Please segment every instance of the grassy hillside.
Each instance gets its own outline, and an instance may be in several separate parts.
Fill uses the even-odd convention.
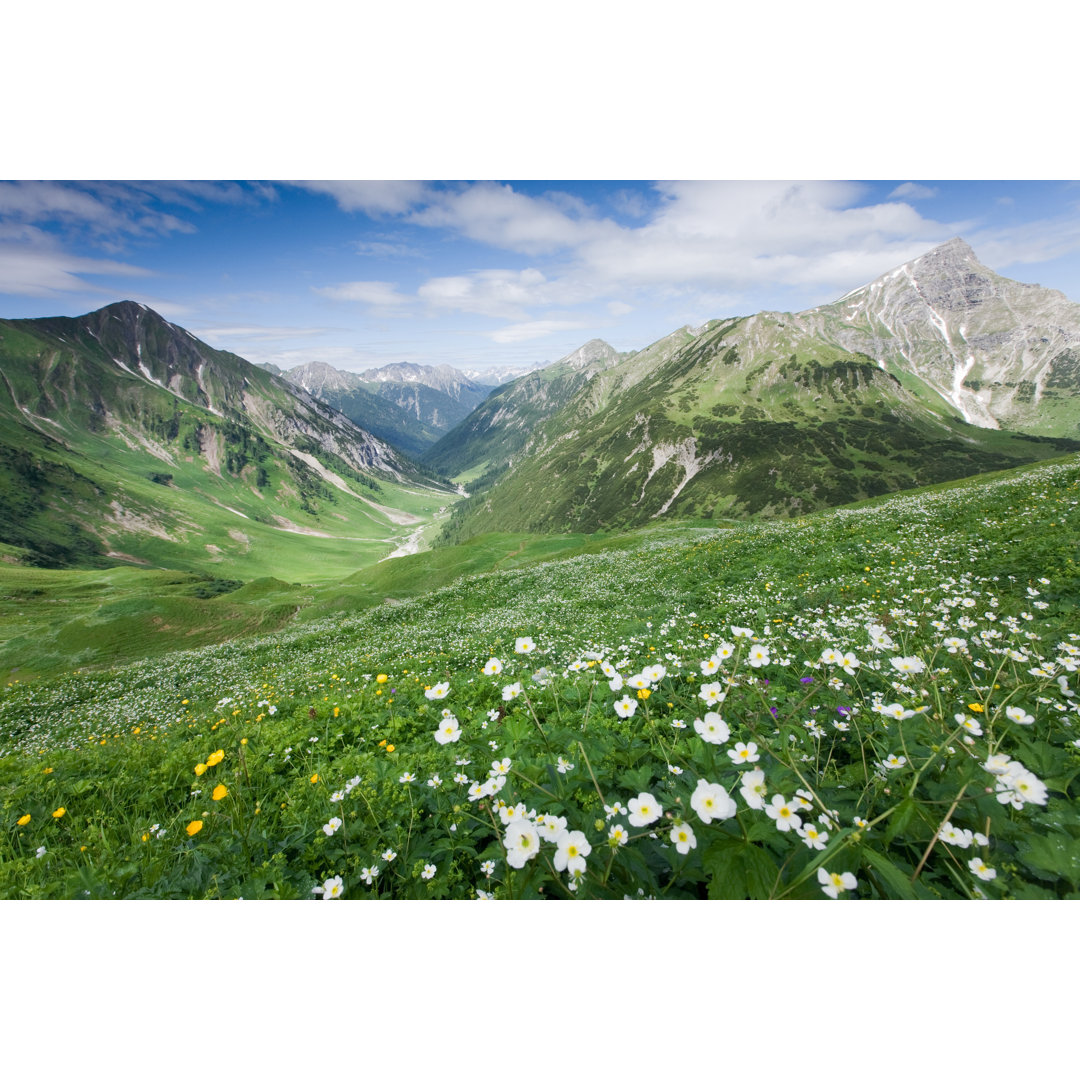
[[[399,602],[291,626],[274,635],[87,673],[6,686],[0,703],[0,895],[8,897],[540,897],[1043,898],[1080,896],[1080,751],[1077,740],[1080,461],[1070,460],[783,522],[762,522],[667,537],[660,531],[625,539],[619,548],[462,578]]]
[[[0,320],[0,540],[6,547],[5,558],[33,566],[103,568],[127,564],[250,578],[274,574],[301,581],[347,573],[379,559],[456,497],[453,492],[320,403],[239,357],[215,350],[141,306],[124,302],[77,319]]]
[[[507,470],[482,476],[470,486],[476,497],[458,506],[441,534],[451,544],[488,531],[586,531],[628,528],[661,518],[731,518],[790,515],[1051,457],[1080,447],[1080,443],[974,427],[927,405],[868,358],[804,334],[790,317],[771,314],[717,322],[646,360],[638,355],[593,378],[522,435],[523,448]]]

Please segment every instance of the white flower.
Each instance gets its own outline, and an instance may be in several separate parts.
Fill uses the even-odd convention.
[[[502,692],[502,700],[509,701],[514,699],[522,693],[522,687],[520,682],[516,682],[503,687]]]
[[[1007,706],[1005,710],[1007,717],[1014,722],[1023,726],[1027,726],[1035,723],[1035,718],[1020,707],[1012,706]]]
[[[883,767],[890,770],[902,768],[907,762],[906,757],[902,755],[898,756],[894,754],[890,754],[882,763]]]
[[[714,704],[718,705],[722,703],[726,696],[726,692],[722,688],[720,682],[715,682],[701,685],[698,694],[699,698],[707,704],[713,705]]]
[[[333,835],[342,826],[342,819],[333,816],[330,821],[322,826],[323,831],[328,837]]]
[[[507,863],[514,868],[522,868],[528,860],[533,859],[540,849],[540,839],[535,825],[527,819],[513,821],[507,828],[504,834],[503,843],[507,850]]]
[[[737,765],[756,762],[760,759],[757,744],[752,741],[748,744],[741,742],[737,742],[733,749],[728,749],[727,754],[733,763]]]
[[[753,638],[753,631],[747,628],[734,626],[731,626],[731,631],[734,637],[739,638]]]
[[[760,767],[756,767],[742,776],[740,792],[747,804],[754,809],[762,809],[767,791],[764,772]]]
[[[715,655],[700,662],[701,675],[710,675],[715,673],[721,666],[721,661],[719,657]]]
[[[988,866],[980,857],[976,856],[969,860],[967,864],[970,870],[979,878],[986,881],[993,880],[997,875],[996,870]]]
[[[536,822],[541,839],[553,843],[557,842],[558,838],[566,829],[568,819],[551,814],[545,814],[542,821]]]
[[[843,656],[838,650],[831,648],[826,648],[822,653],[820,658],[821,662],[832,665],[836,665],[842,662]]]
[[[963,848],[969,848],[973,841],[973,835],[971,831],[958,829],[949,821],[945,821],[939,830],[938,837],[947,844]]]
[[[560,774],[564,774],[573,769],[574,765],[566,760],[560,755],[557,760],[557,770]]]
[[[629,824],[634,827],[644,827],[657,820],[662,814],[662,808],[655,798],[649,793],[641,792],[637,798],[628,799],[629,814],[628,819]]]
[[[848,652],[844,654],[839,662],[840,666],[851,672],[861,666],[861,662],[858,660],[853,652]]]
[[[489,777],[506,776],[509,772],[512,765],[512,761],[508,756],[500,760],[493,761],[489,771]]]
[[[708,782],[704,778],[700,778],[691,797],[691,807],[706,825],[715,820],[725,820],[735,815],[738,807],[722,785]]]
[[[898,671],[906,673],[920,673],[925,671],[925,665],[923,661],[917,657],[890,657],[890,664]]]
[[[481,865],[481,871],[489,878],[495,869],[495,862],[492,860],[486,860]]]
[[[322,894],[322,899],[327,900],[340,898],[344,890],[343,881],[340,875],[336,875],[335,877],[325,880],[322,886],[316,886],[311,891],[316,894]]]
[[[413,781],[417,778],[415,775],[409,772],[405,772],[399,779],[399,783],[405,784]]]
[[[437,868],[435,864],[425,864],[424,868],[420,875],[422,879],[431,880],[435,875]]]
[[[622,824],[616,823],[609,828],[608,835],[608,842],[612,847],[625,845],[629,839],[629,834]]]
[[[629,677],[625,680],[627,686],[636,689],[644,689],[650,687],[651,681],[646,673],[643,672]]]
[[[608,685],[612,692],[617,692],[623,689],[624,684],[621,675],[615,672],[611,678]]]
[[[426,781],[426,785],[433,788],[437,788],[441,786],[442,782],[438,774],[436,773]]]
[[[36,849],[36,858],[39,859],[43,857],[47,852],[47,848],[43,845]]]
[[[430,700],[440,700],[446,697],[450,688],[449,682],[441,682],[425,690],[425,696]]]
[[[560,872],[565,871],[572,873],[579,868],[583,872],[586,867],[586,858],[591,852],[591,847],[582,831],[575,830],[570,832],[564,830],[558,838],[556,851],[553,857],[553,864],[555,869]]]
[[[643,674],[647,677],[653,685],[657,684],[666,676],[667,672],[666,667],[661,664],[656,664],[648,667],[643,670]]]
[[[515,644],[515,652],[519,654],[527,654],[535,650],[536,646],[531,637],[517,637]]]
[[[793,811],[799,807],[795,802],[788,802],[783,795],[778,793],[771,799],[771,805],[765,806],[765,813],[775,821],[777,829],[782,832],[798,829],[801,824],[801,818]]]
[[[499,810],[500,818],[503,824],[508,824],[515,820],[522,820],[528,817],[528,812],[526,807],[523,803],[519,803],[512,807],[508,806],[500,801]]]
[[[334,803],[339,802],[343,800],[345,796],[345,791],[335,791],[330,797],[330,801]]]
[[[396,857],[396,853],[392,849],[388,848],[381,856],[384,861],[391,862]]]
[[[626,718],[631,717],[635,714],[637,707],[637,701],[624,694],[622,699],[614,703],[614,711],[621,717]]]
[[[490,676],[498,674],[502,671],[503,667],[502,663],[499,659],[492,657],[483,668],[483,673]]]
[[[460,729],[459,721],[455,717],[451,716],[443,720],[438,730],[434,733],[434,737],[437,742],[442,745],[458,741],[462,733]]]
[[[813,823],[809,823],[804,826],[797,829],[796,831],[805,844],[812,849],[817,850],[824,850],[829,837],[828,831],[819,831]]]
[[[692,848],[696,848],[697,844],[696,838],[690,825],[681,823],[674,826],[669,834],[669,838],[676,846],[677,851],[681,854],[687,854]]]
[[[694,729],[705,742],[717,745],[721,745],[729,739],[730,735],[729,727],[719,714],[714,712],[707,712],[705,716],[694,720]]]
[[[376,864],[362,870],[361,875],[362,880],[368,885],[373,884],[374,880],[379,874],[379,869]]]
[[[972,735],[978,736],[983,734],[983,730],[976,717],[967,714],[957,713],[954,717],[955,722],[961,726]]]
[[[765,646],[758,644],[754,644],[750,649],[747,656],[747,661],[751,667],[756,668],[769,665],[770,659],[769,649]]]
[[[857,885],[857,881],[853,873],[847,872],[841,874],[829,873],[824,867],[820,867],[817,872],[817,877],[824,893],[834,899],[838,898],[840,893],[855,889]]]

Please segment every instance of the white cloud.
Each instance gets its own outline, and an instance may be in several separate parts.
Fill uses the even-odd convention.
[[[187,327],[192,333],[211,344],[236,337],[257,341],[277,341],[286,339],[316,336],[327,332],[327,328],[315,326],[310,327],[242,325],[238,326],[221,326]]]
[[[491,182],[481,182],[460,188],[432,193],[430,204],[409,216],[410,223],[439,228],[448,228],[464,236],[496,247],[529,255],[550,254],[563,249],[573,249],[590,236],[611,225],[587,217],[588,207],[582,200],[563,194],[535,197],[514,191],[512,187]]]
[[[427,187],[422,181],[346,181],[330,180],[326,181],[298,181],[293,184],[309,191],[328,195],[336,201],[340,209],[349,212],[359,211],[372,216],[403,214],[415,205],[422,203],[427,195]]]
[[[417,291],[418,297],[436,308],[447,308],[463,312],[522,321],[526,319],[525,309],[532,306],[545,306],[559,302],[560,289],[552,286],[543,273],[534,267],[521,270],[486,270],[467,275],[457,275],[428,279]]]
[[[353,246],[356,252],[361,255],[368,255],[381,258],[398,257],[415,257],[422,254],[419,250],[402,243],[383,241],[354,241]]]
[[[412,298],[398,292],[394,283],[380,281],[353,281],[334,286],[312,288],[314,292],[334,300],[363,303],[375,307],[395,307],[412,302]]]
[[[623,315],[628,314],[634,310],[633,306],[620,301],[611,301],[606,305],[609,313],[616,317]]]
[[[499,344],[507,344],[525,341],[546,336],[559,331],[580,330],[588,329],[590,324],[577,321],[543,320],[537,320],[513,324],[493,331],[486,332],[484,336]]]
[[[85,280],[84,276],[112,275],[136,278],[153,276],[152,271],[131,264],[76,256],[60,249],[51,237],[32,226],[0,226],[0,293],[29,296],[52,297],[73,293],[100,293],[106,290]]]
[[[897,199],[927,199],[937,197],[939,189],[929,187],[912,182],[905,182],[896,187],[886,198],[890,200]]]

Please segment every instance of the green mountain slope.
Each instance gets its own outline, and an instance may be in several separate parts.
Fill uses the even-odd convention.
[[[255,574],[270,572],[271,551],[282,544],[285,564],[303,574],[304,555],[319,551],[318,540],[338,537],[355,541],[362,561],[373,561],[430,511],[452,497],[445,486],[431,483],[391,448],[299,389],[230,353],[215,350],[143,306],[125,301],[75,319],[0,320],[0,538],[5,558],[43,566],[139,564],[196,569],[250,565]]]

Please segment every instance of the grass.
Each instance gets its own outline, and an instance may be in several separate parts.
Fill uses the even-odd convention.
[[[343,891],[344,897],[732,897],[851,898],[1075,897],[1080,894],[1080,750],[1077,735],[1080,464],[1074,460],[780,522],[651,532],[617,539],[498,537],[385,563],[340,585],[341,610],[313,621],[318,601],[278,632],[140,660],[111,670],[72,672],[4,686],[0,700],[0,895],[8,897],[303,897]],[[38,579],[91,633],[93,620],[143,618],[128,581]],[[274,608],[288,585],[264,580],[206,600],[177,596],[216,613],[233,605]],[[730,756],[754,743],[757,762]],[[187,578],[157,590],[195,587]]]

